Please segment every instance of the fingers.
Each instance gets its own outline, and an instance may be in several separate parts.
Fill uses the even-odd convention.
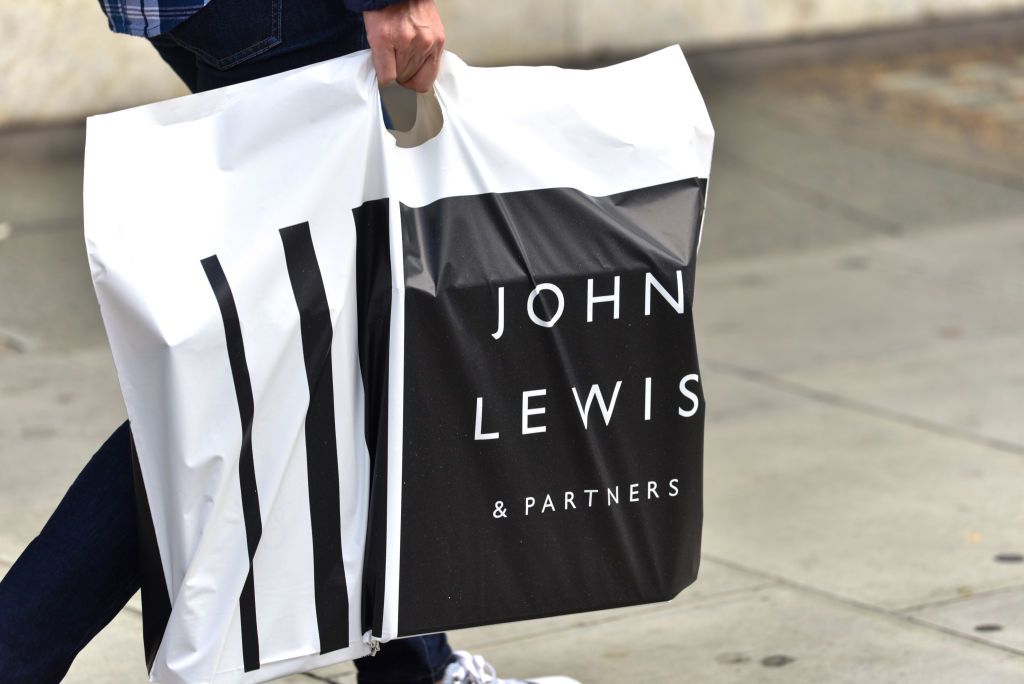
[[[412,27],[407,25],[401,39],[396,44],[397,75],[396,79],[399,85],[422,92],[430,90],[438,74],[444,42],[443,32],[439,32],[429,25]]]
[[[364,12],[367,36],[372,52],[372,57],[379,81],[383,85],[396,81],[401,85],[424,93],[431,88],[438,74],[445,41],[444,29],[433,0],[405,0],[380,10]]]
[[[441,51],[439,45],[427,36],[422,34],[414,37],[404,50],[398,50],[398,65],[397,82],[402,86],[423,92],[429,90],[437,76]]]
[[[399,85],[416,91],[422,93],[430,91],[437,78],[440,69],[441,53],[435,53],[428,56],[413,75],[408,78],[398,78]]]
[[[374,46],[371,51],[374,66],[379,84],[385,86],[393,82],[398,78],[396,54],[391,44],[384,44],[382,45]]]
[[[419,72],[423,65],[431,56],[430,50],[422,46],[412,43],[407,46],[400,46],[396,48],[397,73],[396,79],[400,85],[408,81]]]

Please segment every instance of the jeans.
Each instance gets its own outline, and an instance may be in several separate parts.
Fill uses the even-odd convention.
[[[113,618],[140,587],[128,426],[126,422],[104,443],[81,472],[38,536],[33,540],[0,583],[0,684],[44,684],[61,681],[78,652]],[[215,0],[170,32],[150,39],[157,51],[193,92],[229,85],[314,63],[368,47],[361,16],[345,9],[341,0]],[[453,654],[444,634],[396,640],[383,644],[377,656],[355,660],[359,682],[366,684],[432,684],[440,679]]]

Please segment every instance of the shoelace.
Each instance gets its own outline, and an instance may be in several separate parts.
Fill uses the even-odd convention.
[[[480,655],[474,655],[464,651],[455,651],[456,662],[449,665],[445,675],[444,684],[497,684],[502,681],[497,678],[495,668]]]

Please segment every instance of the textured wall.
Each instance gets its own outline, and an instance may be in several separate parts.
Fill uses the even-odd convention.
[[[1023,0],[699,0],[439,0],[453,50],[472,63],[534,61],[601,52],[652,48],[679,41],[684,46],[751,38],[769,38],[908,22],[928,17],[1020,8],[1024,9]],[[0,0],[0,124],[75,119],[89,113],[110,110],[182,94],[184,88],[144,41],[110,34],[95,0]]]
[[[110,110],[182,94],[185,89],[145,41],[112,35],[96,0],[0,0],[0,125],[28,121],[74,119],[86,113]]]
[[[437,0],[443,5],[450,29],[452,48],[469,61],[481,63],[555,58],[566,55],[585,55],[597,52],[652,48],[678,42],[684,46],[752,39],[766,39],[903,24],[929,18],[957,16],[1024,8],[1024,0],[516,0],[504,3],[495,1],[482,13],[480,0]]]

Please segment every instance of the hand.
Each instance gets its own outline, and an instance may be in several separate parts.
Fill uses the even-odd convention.
[[[444,29],[434,0],[405,0],[378,10],[363,12],[366,31],[379,83],[384,86],[396,80],[399,85],[421,92],[429,91],[437,77],[445,42]]]

